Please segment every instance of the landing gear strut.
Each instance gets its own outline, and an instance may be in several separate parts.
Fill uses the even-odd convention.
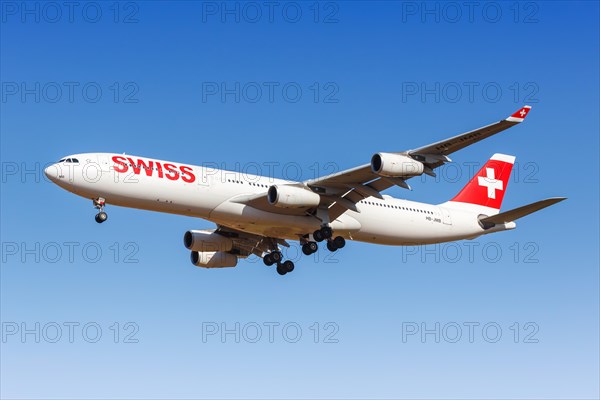
[[[104,212],[105,203],[105,199],[103,198],[97,198],[92,200],[95,208],[99,210],[99,211],[95,216],[95,221],[98,223],[102,223],[106,221],[108,217],[106,212]]]

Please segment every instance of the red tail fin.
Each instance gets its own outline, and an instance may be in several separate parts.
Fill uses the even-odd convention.
[[[494,154],[490,159],[456,196],[451,201],[478,205],[493,208],[499,210],[506,190],[515,159],[516,157],[502,154]]]

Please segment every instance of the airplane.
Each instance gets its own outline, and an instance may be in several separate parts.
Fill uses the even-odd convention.
[[[280,276],[292,272],[295,266],[291,260],[283,260],[282,247],[289,247],[288,241],[299,241],[304,255],[316,253],[321,242],[325,242],[328,250],[333,252],[344,247],[347,240],[387,245],[421,245],[477,238],[482,235],[514,229],[516,220],[566,199],[562,197],[549,198],[508,211],[499,212],[516,157],[503,154],[494,154],[457,195],[450,200],[436,205],[394,198],[380,193],[393,186],[410,189],[408,179],[425,174],[435,177],[435,169],[451,161],[449,155],[524,121],[532,107],[526,105],[507,118],[475,130],[415,149],[399,152],[380,152],[373,155],[369,163],[322,177],[299,182],[116,153],[86,153],[70,155],[47,167],[44,172],[51,181],[67,191],[91,200],[98,211],[94,219],[99,223],[107,221],[106,204],[201,218],[216,223],[216,230],[190,230],[184,233],[184,246],[191,251],[192,265],[207,268],[235,267],[240,260],[256,254],[268,266],[275,265]]]

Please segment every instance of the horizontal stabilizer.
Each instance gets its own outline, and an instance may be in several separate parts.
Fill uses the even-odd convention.
[[[543,200],[527,205],[491,216],[481,219],[480,222],[485,226],[492,226],[495,224],[501,224],[511,222],[535,212],[557,203],[566,199],[563,197],[556,197]]]

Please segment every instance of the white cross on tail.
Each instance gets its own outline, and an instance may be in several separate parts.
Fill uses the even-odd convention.
[[[478,177],[478,185],[487,187],[487,192],[488,198],[492,199],[496,199],[496,190],[503,190],[503,181],[495,179],[495,172],[493,168],[486,168],[486,177],[482,176]]]

